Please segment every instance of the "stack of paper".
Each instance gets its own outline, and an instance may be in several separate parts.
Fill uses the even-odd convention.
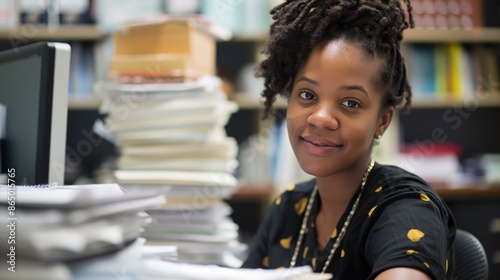
[[[148,239],[148,244],[153,245],[157,244],[177,246],[177,261],[181,262],[203,264],[218,264],[230,267],[237,267],[241,266],[241,260],[237,259],[234,255],[241,255],[247,249],[246,245],[238,242],[238,226],[228,217],[232,210],[229,206],[223,203],[197,207],[186,205],[178,205],[169,206],[168,204],[163,207],[148,212],[152,219],[152,223],[145,228],[144,237]]]
[[[95,87],[103,99],[102,111],[107,114],[106,125],[116,136],[116,141],[120,154],[114,174],[118,183],[128,189],[140,190],[145,187],[151,187],[167,192],[167,203],[154,211],[148,212],[154,222],[145,228],[144,237],[155,244],[181,244],[177,247],[179,260],[199,263],[222,264],[228,266],[238,266],[242,263],[230,254],[243,252],[247,246],[238,242],[238,226],[230,219],[231,209],[222,201],[230,196],[238,185],[233,173],[238,164],[237,159],[238,148],[235,140],[227,136],[224,128],[231,114],[237,110],[237,105],[229,100],[220,88],[221,80],[214,76],[205,76],[193,82],[175,83],[122,84],[114,82],[102,82]]]
[[[221,80],[213,76],[206,76],[194,82],[178,83],[138,84],[123,84],[112,82],[103,82],[96,85],[96,91],[102,96],[103,102],[101,111],[107,114],[106,124],[108,129],[115,133],[121,155],[118,162],[118,168],[125,170],[171,170],[194,171],[211,171],[232,173],[237,166],[236,156],[237,152],[237,145],[234,139],[227,137],[224,128],[231,114],[237,110],[237,105],[227,100],[226,96],[220,89]]]
[[[123,192],[117,184],[99,184],[97,185],[63,186],[18,186],[12,187],[0,186],[0,215],[10,226],[0,228],[0,249],[4,252],[11,252],[12,263],[7,263],[7,268],[1,270],[0,278],[13,279],[23,279],[14,277],[28,277],[28,273],[36,272],[37,267],[43,271],[43,275],[50,271],[54,273],[46,277],[37,276],[36,279],[69,279],[65,276],[70,270],[65,267],[69,262],[76,263],[83,259],[91,259],[101,255],[119,251],[139,238],[145,225],[151,220],[143,211],[152,208],[165,202],[164,195],[155,191],[129,192]]]
[[[232,210],[223,200],[233,192],[237,184],[236,179],[228,173],[214,172],[172,171],[134,171],[118,170],[114,173],[123,186],[131,190],[139,190],[145,187],[154,188],[168,192],[167,203],[154,209],[146,211],[153,221],[145,227],[144,236],[149,244],[160,245],[172,245],[177,247],[178,261],[202,264],[218,264],[233,267],[241,266],[241,261],[235,258],[233,254],[242,254],[247,246],[238,242],[238,227],[230,217]]]

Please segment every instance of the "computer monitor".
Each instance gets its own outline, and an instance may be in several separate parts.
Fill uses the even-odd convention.
[[[13,48],[0,52],[0,104],[6,105],[6,138],[3,142],[3,160],[2,172],[5,173],[14,174],[16,185],[33,185],[55,183],[60,185],[64,184],[68,98],[68,86],[71,48],[67,43],[40,42],[32,44]]]

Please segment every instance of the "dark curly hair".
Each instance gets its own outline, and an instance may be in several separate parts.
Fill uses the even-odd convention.
[[[400,44],[403,38],[402,34],[403,30],[414,25],[409,0],[384,0],[288,0],[269,11],[274,21],[271,26],[268,40],[262,52],[268,57],[260,63],[256,70],[256,76],[264,78],[264,89],[261,95],[265,98],[264,105],[264,119],[274,110],[272,106],[278,94],[289,98],[295,77],[300,67],[304,64],[313,48],[324,41],[341,38],[363,49],[365,53],[371,57],[381,58],[384,62],[378,81],[385,94],[384,108],[400,105],[405,100],[404,110],[408,109],[411,102],[411,88],[408,82],[404,60],[400,51]]]

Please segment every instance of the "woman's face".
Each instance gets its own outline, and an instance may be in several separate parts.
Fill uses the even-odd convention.
[[[391,120],[393,112],[392,108],[380,114],[383,92],[376,85],[381,62],[366,56],[361,49],[342,40],[334,40],[321,44],[313,49],[305,64],[297,73],[289,99],[287,114],[287,123],[289,138],[295,154],[303,170],[316,177],[325,177],[350,168],[365,168],[371,154],[372,140],[378,135],[382,135]]]

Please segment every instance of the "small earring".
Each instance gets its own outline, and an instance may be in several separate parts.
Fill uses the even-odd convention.
[[[375,138],[378,140],[380,140],[382,137],[382,135],[377,135]]]

